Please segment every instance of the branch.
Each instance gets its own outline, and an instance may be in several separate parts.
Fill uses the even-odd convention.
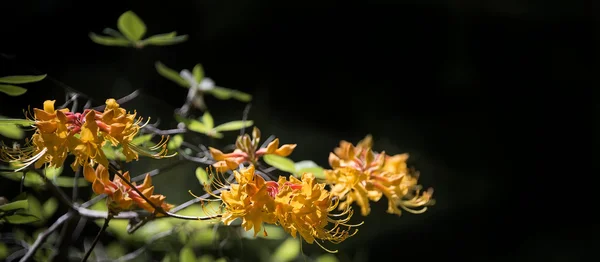
[[[123,104],[132,100],[138,96],[141,90],[137,89],[136,90],[129,94],[121,98],[116,100],[118,104]],[[102,111],[105,109],[106,105],[102,105],[100,106],[94,107],[93,109],[98,111]]]
[[[109,223],[111,219],[111,216],[110,216],[106,218],[104,223],[102,227],[96,236],[89,249],[85,254],[81,261],[84,262],[86,262],[89,257],[91,254],[95,246],[99,240],[102,234],[108,227]]]
[[[164,130],[159,129],[151,125],[146,125],[142,128],[149,132],[158,135],[169,135],[185,133],[187,132],[187,129],[183,128],[172,129]]]
[[[47,229],[38,235],[37,239],[34,243],[29,249],[25,255],[21,258],[20,262],[22,262],[29,261],[44,242],[58,227],[71,218],[74,214],[73,212],[70,212],[65,214],[60,217]]]

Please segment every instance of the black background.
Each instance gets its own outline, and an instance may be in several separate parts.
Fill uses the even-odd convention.
[[[556,127],[569,125],[565,107],[578,102],[569,98],[592,71],[588,64],[593,58],[592,17],[582,15],[586,5],[573,1],[523,1],[487,0],[334,2],[330,1],[20,1],[3,8],[0,29],[2,53],[16,55],[16,59],[5,59],[0,63],[3,75],[42,72],[93,98],[98,105],[109,97],[119,97],[139,88],[156,102],[139,101],[147,114],[169,114],[183,102],[186,91],[155,74],[153,63],[158,60],[175,69],[191,68],[195,63],[202,63],[208,76],[222,86],[238,89],[255,95],[250,115],[266,133],[274,133],[284,141],[300,144],[293,156],[326,165],[327,154],[341,139],[356,142],[369,132],[375,136],[377,149],[392,153],[411,152],[412,165],[421,170],[421,182],[436,189],[437,205],[424,215],[404,215],[400,218],[385,213],[385,203],[379,203],[367,221],[368,226],[346,247],[350,249],[366,248],[369,259],[418,260],[456,259],[495,261],[531,260],[556,261],[577,261],[592,247],[579,234],[591,230],[580,223],[565,222],[573,215],[562,212],[558,199],[574,193],[571,188],[557,188],[550,198],[541,194],[554,164],[539,152],[558,147],[562,142],[546,143],[544,137],[555,131],[538,124],[553,120]],[[118,16],[130,8],[146,22],[149,35],[173,31],[190,35],[190,41],[174,46],[137,49],[99,46],[90,41],[86,34],[115,26]],[[61,87],[50,81],[32,84],[27,95],[16,98],[0,97],[2,114],[18,116],[25,104],[39,105],[51,94],[62,100]],[[240,119],[243,105],[230,100],[214,107],[225,118]],[[208,99],[209,105],[220,101]]]

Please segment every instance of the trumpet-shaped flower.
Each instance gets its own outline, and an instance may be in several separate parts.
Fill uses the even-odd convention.
[[[329,160],[330,166],[334,169],[325,171],[327,183],[331,185],[331,194],[338,196],[341,200],[340,208],[346,208],[355,202],[360,206],[362,215],[367,216],[370,212],[370,201],[379,201],[383,195],[388,199],[388,213],[400,215],[402,209],[412,213],[421,213],[426,211],[428,205],[435,203],[432,198],[433,188],[421,193],[421,186],[417,184],[418,173],[407,168],[406,162],[409,154],[400,154],[388,157],[384,152],[377,153],[372,150],[372,136],[368,136],[355,146],[346,141],[341,141],[339,147],[334,149],[334,153],[330,153]]]
[[[212,165],[218,170],[216,171],[223,172],[229,170],[236,169],[241,163],[249,163],[256,164],[260,157],[267,154],[274,154],[285,157],[290,155],[296,147],[296,144],[286,144],[279,147],[279,140],[277,137],[264,148],[259,148],[261,131],[255,126],[252,133],[252,138],[247,134],[238,137],[236,141],[236,149],[231,153],[226,154],[219,150],[211,147],[209,149],[213,159],[217,162]]]

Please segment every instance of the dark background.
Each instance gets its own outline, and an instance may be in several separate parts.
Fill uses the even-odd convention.
[[[457,0],[439,1],[372,1],[361,3],[321,1],[17,1],[4,5],[0,22],[0,52],[17,57],[0,61],[2,75],[42,72],[101,103],[107,98],[123,96],[136,89],[143,90],[143,98],[132,102],[141,114],[166,119],[183,103],[187,91],[156,74],[153,63],[159,60],[178,71],[202,63],[207,75],[220,85],[254,94],[250,116],[265,134],[276,134],[282,142],[300,144],[292,156],[295,160],[310,159],[327,167],[327,154],[343,139],[355,143],[370,132],[376,139],[376,149],[392,154],[411,152],[410,164],[421,171],[421,184],[435,188],[437,205],[422,215],[405,214],[401,217],[385,214],[385,200],[378,203],[357,236],[342,245],[347,253],[364,250],[369,259],[383,258],[432,261],[438,258],[494,261],[535,260],[550,261],[576,261],[582,259],[591,246],[581,235],[582,231],[591,232],[584,224],[566,222],[571,215],[560,212],[557,201],[540,193],[549,177],[541,178],[549,168],[539,152],[544,147],[555,147],[542,141],[548,130],[537,125],[543,121],[554,120],[557,126],[565,125],[564,108],[572,101],[568,98],[592,70],[587,64],[592,61],[592,17],[582,15],[587,6],[574,1]],[[174,31],[191,36],[187,42],[173,46],[138,49],[100,46],[90,41],[87,34],[107,27],[116,28],[117,17],[130,8],[146,22],[149,35]],[[18,117],[25,105],[40,106],[43,100],[53,97],[63,103],[62,87],[49,80],[29,85],[29,93],[19,98],[0,97],[1,114]],[[240,119],[244,105],[234,101],[223,102],[210,98],[206,101],[218,122]],[[563,187],[553,194],[556,199],[571,193]],[[164,119],[161,128],[173,128],[174,123]],[[192,175],[180,179],[181,186],[194,179]]]

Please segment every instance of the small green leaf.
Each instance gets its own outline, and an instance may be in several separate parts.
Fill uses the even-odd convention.
[[[205,125],[207,129],[213,129],[214,127],[214,120],[211,114],[207,111],[203,114],[202,119],[202,121],[204,125]]]
[[[10,251],[8,247],[4,243],[0,243],[0,260],[6,259],[6,257],[8,257]],[[208,260],[208,262],[212,261],[213,260]]]
[[[206,134],[211,130],[207,128],[205,124],[197,120],[190,119],[187,125],[187,128],[192,131],[204,134]]]
[[[185,247],[180,250],[179,259],[180,262],[196,262],[196,257],[193,251],[190,247]]]
[[[51,167],[49,166],[44,169],[44,170],[46,177],[50,179],[53,179],[61,174],[63,170],[63,168],[62,166],[58,167]]]
[[[74,178],[70,177],[58,177],[54,179],[54,182],[57,186],[62,187],[73,187],[74,185]],[[84,187],[89,186],[89,182],[87,181],[83,178],[78,178],[77,181],[77,187]]]
[[[197,84],[198,82],[199,84],[204,77],[204,72],[203,68],[201,64],[196,64],[194,68],[193,69],[193,73],[192,71],[195,80],[196,80]]]
[[[138,146],[141,145],[146,142],[151,141],[153,134],[144,134],[146,135],[141,135],[134,138],[131,142],[131,144]]]
[[[316,258],[316,262],[339,262],[338,258],[334,255],[332,254],[325,254]]]
[[[143,21],[132,11],[127,11],[121,15],[118,19],[118,23],[117,23],[119,31],[127,38],[132,41],[136,41],[141,40],[146,32],[146,27]]]
[[[50,218],[56,211],[58,207],[58,202],[56,198],[49,198],[42,206],[42,215],[46,218]]]
[[[181,134],[177,134],[170,139],[167,145],[168,150],[174,150],[179,149],[181,145],[183,142],[183,135]]]
[[[34,124],[35,122],[35,121],[24,119],[16,119],[0,118],[0,125],[10,125],[14,124],[15,125],[26,126],[30,126]]]
[[[11,124],[6,124],[4,125],[0,125],[0,135],[4,136],[11,139],[15,139],[16,140],[21,139],[25,136],[25,132],[19,127],[17,125]]]
[[[0,77],[0,83],[15,84],[22,84],[36,82],[43,80],[47,75],[48,74],[44,74],[42,75],[24,75],[10,76]]]
[[[252,100],[252,96],[251,95],[240,91],[234,90],[232,94],[232,96],[233,98],[242,102],[248,102]]]
[[[114,29],[110,28],[104,28],[102,32],[107,35],[112,36],[115,38],[125,39],[125,36],[120,32]]]
[[[0,206],[0,211],[6,212],[8,211],[22,209],[28,209],[29,207],[29,205],[28,200],[17,200],[19,201],[14,201]]]
[[[202,255],[201,257],[197,258],[197,261],[195,262],[213,262],[215,261],[214,257],[208,254],[206,255]]]
[[[253,121],[252,120],[240,121],[242,120],[238,121],[233,121],[225,123],[215,127],[213,130],[218,132],[225,131],[231,131],[240,130],[240,129],[249,127],[253,125]]]
[[[292,238],[288,238],[276,249],[273,255],[273,261],[284,262],[291,261],[295,259],[300,253],[300,244],[297,240]]]
[[[13,215],[4,217],[3,219],[5,219],[8,223],[13,224],[23,224],[35,222],[40,220],[39,218],[35,216],[25,212],[18,212],[14,214]]]
[[[198,167],[195,173],[197,178],[201,185],[208,184],[212,183],[211,182],[210,180],[211,180],[208,175],[204,168],[200,167]]]
[[[223,138],[224,135],[223,134],[218,132],[214,130],[210,130],[206,135],[210,137],[217,138],[219,138],[217,139]]]
[[[158,73],[162,76],[178,84],[183,87],[189,88],[191,86],[190,85],[186,80],[182,78],[178,72],[174,70],[167,67],[159,61],[155,63],[155,67]]]
[[[293,173],[296,171],[294,162],[291,159],[277,155],[273,154],[267,154],[263,156],[263,160],[268,164],[278,169],[286,172]]]
[[[172,32],[170,33],[154,35],[145,39],[140,42],[144,45],[150,45],[161,46],[172,45],[184,42],[188,39],[188,35],[184,35],[176,36],[176,32]]]
[[[8,95],[13,96],[19,96],[25,93],[26,93],[27,89],[17,86],[12,85],[8,85],[0,84],[0,92],[2,92]]]
[[[127,39],[122,38],[118,38],[107,36],[101,36],[94,33],[89,33],[89,36],[92,41],[98,44],[108,46],[132,46],[133,44],[132,42]]]
[[[294,174],[298,177],[300,177],[304,173],[313,173],[317,179],[324,179],[324,169],[316,164],[316,163],[310,160],[304,160],[295,163],[295,170]]]
[[[220,87],[216,87],[212,89],[206,91],[206,93],[208,93],[219,99],[224,100],[230,99],[232,96],[232,90],[225,88]]]

